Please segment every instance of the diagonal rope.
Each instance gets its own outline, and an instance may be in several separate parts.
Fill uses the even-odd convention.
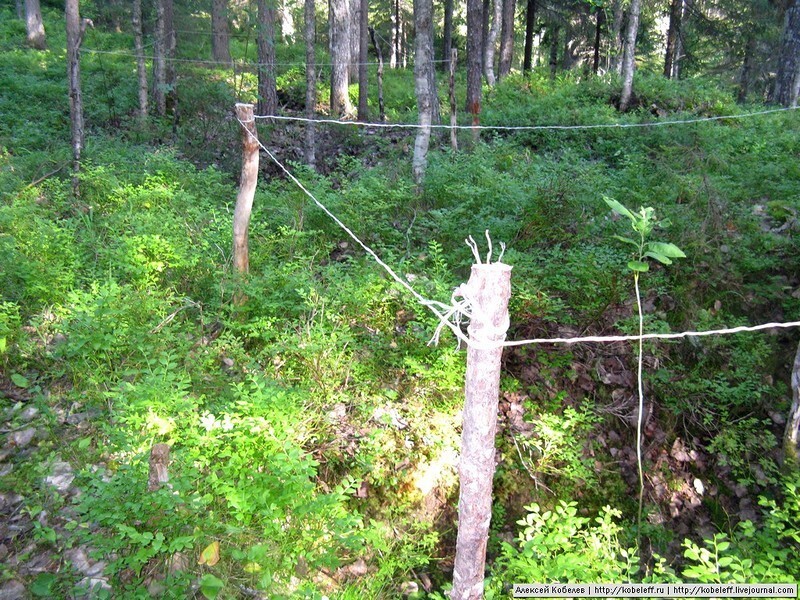
[[[363,241],[332,212],[309,191],[277,158],[246,126],[244,121],[237,118],[237,120],[250,137],[254,139],[271,160],[322,210],[388,273],[391,278],[412,294],[417,301],[431,310],[443,324],[449,327],[460,341],[470,344],[469,340],[456,324],[451,323],[447,315],[455,315],[457,312],[451,312],[451,306],[437,301],[426,299],[379,257],[377,253]],[[445,311],[444,313],[439,312],[438,307]]]

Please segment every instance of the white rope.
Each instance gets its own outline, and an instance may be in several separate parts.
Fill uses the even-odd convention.
[[[337,119],[312,119],[301,117],[278,115],[256,115],[254,119],[269,119],[279,121],[290,121],[294,122],[358,126],[368,128],[418,129],[424,127],[452,130],[487,130],[520,131],[604,129],[637,128],[689,124],[725,120],[741,119],[758,116],[796,110],[800,107],[785,107],[748,113],[681,120],[655,121],[651,122],[575,125],[540,125],[518,126],[486,125],[428,125],[424,126],[417,123],[387,123],[352,121]]]
[[[460,318],[460,311],[440,302],[427,299],[417,292],[407,281],[402,278],[387,264],[379,257],[375,251],[364,242],[333,213],[323,204],[306,188],[248,128],[242,120],[237,118],[237,120],[250,137],[254,139],[271,160],[322,210],[366,252],[399,284],[412,294],[418,302],[431,310],[437,317],[443,325],[447,325],[460,340],[468,344],[469,340],[456,324],[450,322],[450,317]],[[441,325],[431,342],[438,342]],[[437,306],[442,308],[446,312],[442,313],[437,310]]]
[[[443,326],[450,328],[459,341],[478,349],[490,349],[500,347],[514,347],[537,344],[557,344],[600,343],[636,341],[651,339],[676,339],[759,331],[778,328],[791,328],[800,327],[800,321],[781,323],[770,323],[752,326],[740,326],[722,329],[701,331],[688,331],[673,333],[652,333],[640,335],[602,336],[587,336],[564,338],[537,338],[498,342],[478,342],[467,337],[461,329],[461,322],[463,317],[471,318],[469,300],[464,293],[464,286],[460,286],[453,291],[450,305],[424,298],[407,281],[402,278],[347,226],[309,191],[246,126],[244,121],[236,119],[251,138],[253,138],[272,161],[322,210],[361,247],[399,284],[415,297],[417,301],[431,310],[440,321],[430,343],[437,343]]]

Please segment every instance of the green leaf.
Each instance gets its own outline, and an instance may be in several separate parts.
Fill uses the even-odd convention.
[[[628,268],[636,272],[646,272],[650,269],[648,263],[641,261],[634,260],[627,263]]]
[[[689,559],[695,561],[699,560],[699,555],[694,547],[687,547],[684,552],[684,556]]]
[[[23,388],[27,388],[29,385],[29,381],[23,376],[17,373],[13,373],[10,378],[13,383],[18,387]]]
[[[613,235],[612,237],[624,243],[630,244],[638,248],[639,247],[639,243],[632,239],[617,235]]]
[[[619,202],[612,198],[606,197],[605,196],[604,200],[613,211],[619,215],[628,217],[632,222],[635,221],[635,216],[632,212]]]
[[[726,541],[720,541],[716,546],[716,550],[719,552],[723,552],[729,548],[730,546],[730,542]]]
[[[91,443],[91,439],[90,437],[86,437],[81,439],[80,439],[78,443],[78,448],[81,449],[86,449]]]
[[[667,257],[661,254],[651,251],[645,252],[645,256],[650,257],[654,259],[663,264],[668,265],[672,264],[672,261]]]
[[[41,573],[33,581],[29,589],[32,595],[40,597],[52,597],[54,592],[53,587],[57,580],[56,575],[51,573]]]
[[[200,590],[204,597],[209,600],[215,600],[215,599],[224,586],[224,582],[222,580],[211,574],[206,574],[199,581]]]
[[[664,256],[671,258],[685,258],[686,256],[682,250],[672,243],[656,242],[648,242],[647,246],[649,250]]]
[[[7,347],[7,341],[6,337],[0,337],[0,354],[6,353],[5,352]]]

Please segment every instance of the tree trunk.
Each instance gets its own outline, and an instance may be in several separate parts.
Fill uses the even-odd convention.
[[[593,60],[592,71],[594,75],[598,75],[600,60],[600,50],[602,27],[605,20],[605,13],[602,8],[598,8],[596,12],[595,35],[593,53]]]
[[[394,0],[394,17],[392,31],[392,47],[390,53],[390,68],[399,68],[401,64],[401,46],[402,42],[400,0]]]
[[[478,125],[481,108],[481,80],[483,13],[482,0],[467,0],[467,79],[466,102],[466,111],[472,115],[473,125]]]
[[[307,163],[312,169],[316,169],[316,128],[315,123],[311,122],[316,116],[317,88],[316,64],[315,49],[316,26],[315,0],[304,0],[304,38],[306,53],[306,118],[310,120],[306,125],[305,148],[305,158]]]
[[[739,80],[739,86],[737,96],[737,102],[742,103],[746,102],[748,96],[754,57],[756,48],[756,37],[753,32],[748,32],[745,45],[745,50],[742,67]]]
[[[212,57],[214,61],[229,64],[232,62],[229,45],[229,33],[227,11],[227,0],[212,0],[211,5],[212,50]]]
[[[549,56],[550,78],[554,80],[555,79],[558,67],[558,56],[560,32],[560,27],[557,25],[552,25],[550,33],[550,52]]]
[[[368,121],[368,71],[367,67],[368,55],[368,0],[360,0],[359,34],[358,76],[359,89],[358,108],[358,120],[363,121]]]
[[[449,71],[450,67],[449,63],[451,59],[453,22],[454,0],[445,0],[444,13],[443,36],[442,68],[445,72]]]
[[[348,46],[349,50],[348,71],[348,79],[350,83],[357,83],[359,72],[358,64],[359,60],[360,46],[359,40],[361,12],[361,0],[349,0],[350,3],[349,10],[350,17],[347,24],[348,30]]]
[[[166,58],[165,65],[166,97],[165,101],[166,113],[174,115],[177,119],[177,75],[175,59],[176,55],[177,35],[176,35],[174,19],[174,5],[173,0],[163,0],[164,4],[164,31],[166,40],[165,51]]]
[[[280,12],[281,18],[281,38],[284,43],[289,44],[293,44],[295,41],[295,36],[296,32],[292,13],[292,9],[289,4],[289,0],[282,0]]]
[[[675,77],[676,54],[681,28],[681,20],[683,9],[683,0],[671,0],[670,4],[669,23],[666,40],[666,44],[664,68],[664,75],[667,79]]]
[[[78,175],[82,150],[84,146],[85,134],[80,73],[80,48],[86,27],[92,22],[88,20],[81,21],[79,11],[78,0],[66,0],[65,9],[67,47],[67,65],[69,92],[71,127],[71,135],[73,155],[73,191],[77,197],[79,193],[79,184]]]
[[[243,148],[240,184],[234,211],[233,224],[233,264],[235,269],[240,276],[245,276],[249,271],[249,225],[257,182],[259,162],[259,146],[252,104],[236,104],[236,117],[242,124],[242,138]],[[241,304],[244,300],[243,296],[237,294],[234,300],[235,304]]]
[[[350,51],[349,40],[349,0],[330,0],[329,16],[330,20],[331,73],[330,111],[332,115],[343,117],[351,117],[355,114],[349,95],[349,55]]]
[[[25,0],[26,23],[27,35],[27,42],[30,47],[41,50],[46,49],[46,38],[41,13],[40,4],[39,0]]]
[[[17,19],[21,20],[25,18],[25,12],[22,0],[15,0],[15,6]]]
[[[451,147],[454,153],[458,150],[457,121],[457,106],[455,90],[455,73],[457,65],[457,49],[453,48],[451,51],[451,57],[449,61],[449,89],[450,111],[450,123],[451,127],[450,132]]]
[[[491,20],[491,4],[492,0],[483,0],[482,5],[482,11],[481,16],[482,20],[481,33],[481,65],[482,73],[485,69],[485,56]]]
[[[609,70],[620,73],[622,65],[622,48],[623,44],[622,37],[622,26],[624,15],[624,9],[623,0],[613,0],[613,16],[610,34],[612,49],[609,54],[610,58],[609,65]]]
[[[430,74],[433,70],[433,0],[414,0],[415,42],[415,89],[417,100],[420,128],[417,133],[415,141],[412,168],[414,179],[419,189],[422,183],[427,163],[427,155],[429,146],[433,113],[433,91],[430,86],[431,79]]]
[[[139,109],[138,115],[140,122],[145,122],[148,112],[148,87],[147,74],[143,46],[142,15],[142,4],[141,0],[133,0],[132,15],[132,23],[134,34],[134,42],[137,66],[138,93]]]
[[[257,109],[260,115],[273,115],[277,113],[278,105],[274,67],[275,61],[275,38],[274,31],[275,15],[274,0],[257,0],[258,14],[258,99]]]
[[[514,27],[516,4],[516,0],[503,0],[502,9],[502,24],[500,48],[500,56],[498,74],[498,78],[502,78],[510,73],[513,59],[514,37]]]
[[[793,397],[793,401],[789,411],[783,443],[785,463],[795,469],[800,468],[800,344],[795,357],[791,378],[791,385]]]
[[[156,114],[161,117],[166,116],[166,49],[167,45],[165,35],[165,2],[169,0],[157,0],[156,7],[156,21],[154,34],[153,55],[153,97],[155,106]]]
[[[531,72],[532,66],[533,41],[536,16],[536,0],[527,0],[526,13],[526,23],[525,38],[524,53],[523,72]]]
[[[622,89],[619,108],[620,112],[625,112],[629,106],[632,94],[635,65],[635,48],[638,31],[639,19],[641,7],[641,0],[631,0],[628,17],[628,22],[625,39],[622,68]]]
[[[458,528],[451,600],[478,600],[483,598],[485,560],[491,516],[493,479],[496,461],[495,441],[499,401],[502,348],[480,349],[470,346],[467,351],[467,365],[459,467]],[[503,342],[508,326],[508,303],[511,291],[510,283],[511,267],[501,263],[473,265],[469,282],[460,288],[472,306],[472,319],[468,329],[470,340],[485,344]]]
[[[778,70],[776,78],[774,97],[775,102],[787,107],[796,107],[800,90],[800,0],[794,0],[786,11],[779,60]]]
[[[385,108],[383,92],[383,79],[384,65],[382,52],[375,35],[374,29],[370,26],[369,31],[370,37],[378,59],[377,80],[379,111],[379,122],[385,122]]]
[[[484,63],[484,72],[486,80],[489,86],[492,87],[496,84],[496,80],[494,68],[494,62],[496,50],[496,41],[500,30],[500,26],[502,19],[502,4],[503,0],[492,0],[493,13],[491,24],[485,44]]]

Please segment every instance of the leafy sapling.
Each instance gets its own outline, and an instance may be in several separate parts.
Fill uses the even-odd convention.
[[[652,258],[665,265],[671,265],[674,258],[685,258],[685,254],[675,245],[671,243],[652,241],[647,240],[654,228],[669,226],[669,220],[657,221],[653,207],[641,207],[636,214],[614,199],[606,197],[604,199],[613,212],[630,220],[631,227],[639,239],[613,235],[614,238],[635,248],[634,258],[626,264],[633,273],[639,322],[638,375],[638,395],[639,399],[637,421],[637,462],[639,478],[638,528],[641,533],[644,482],[641,450],[642,444],[642,421],[644,400],[642,376],[643,358],[643,316],[639,285],[639,274],[649,271],[648,258]]]

